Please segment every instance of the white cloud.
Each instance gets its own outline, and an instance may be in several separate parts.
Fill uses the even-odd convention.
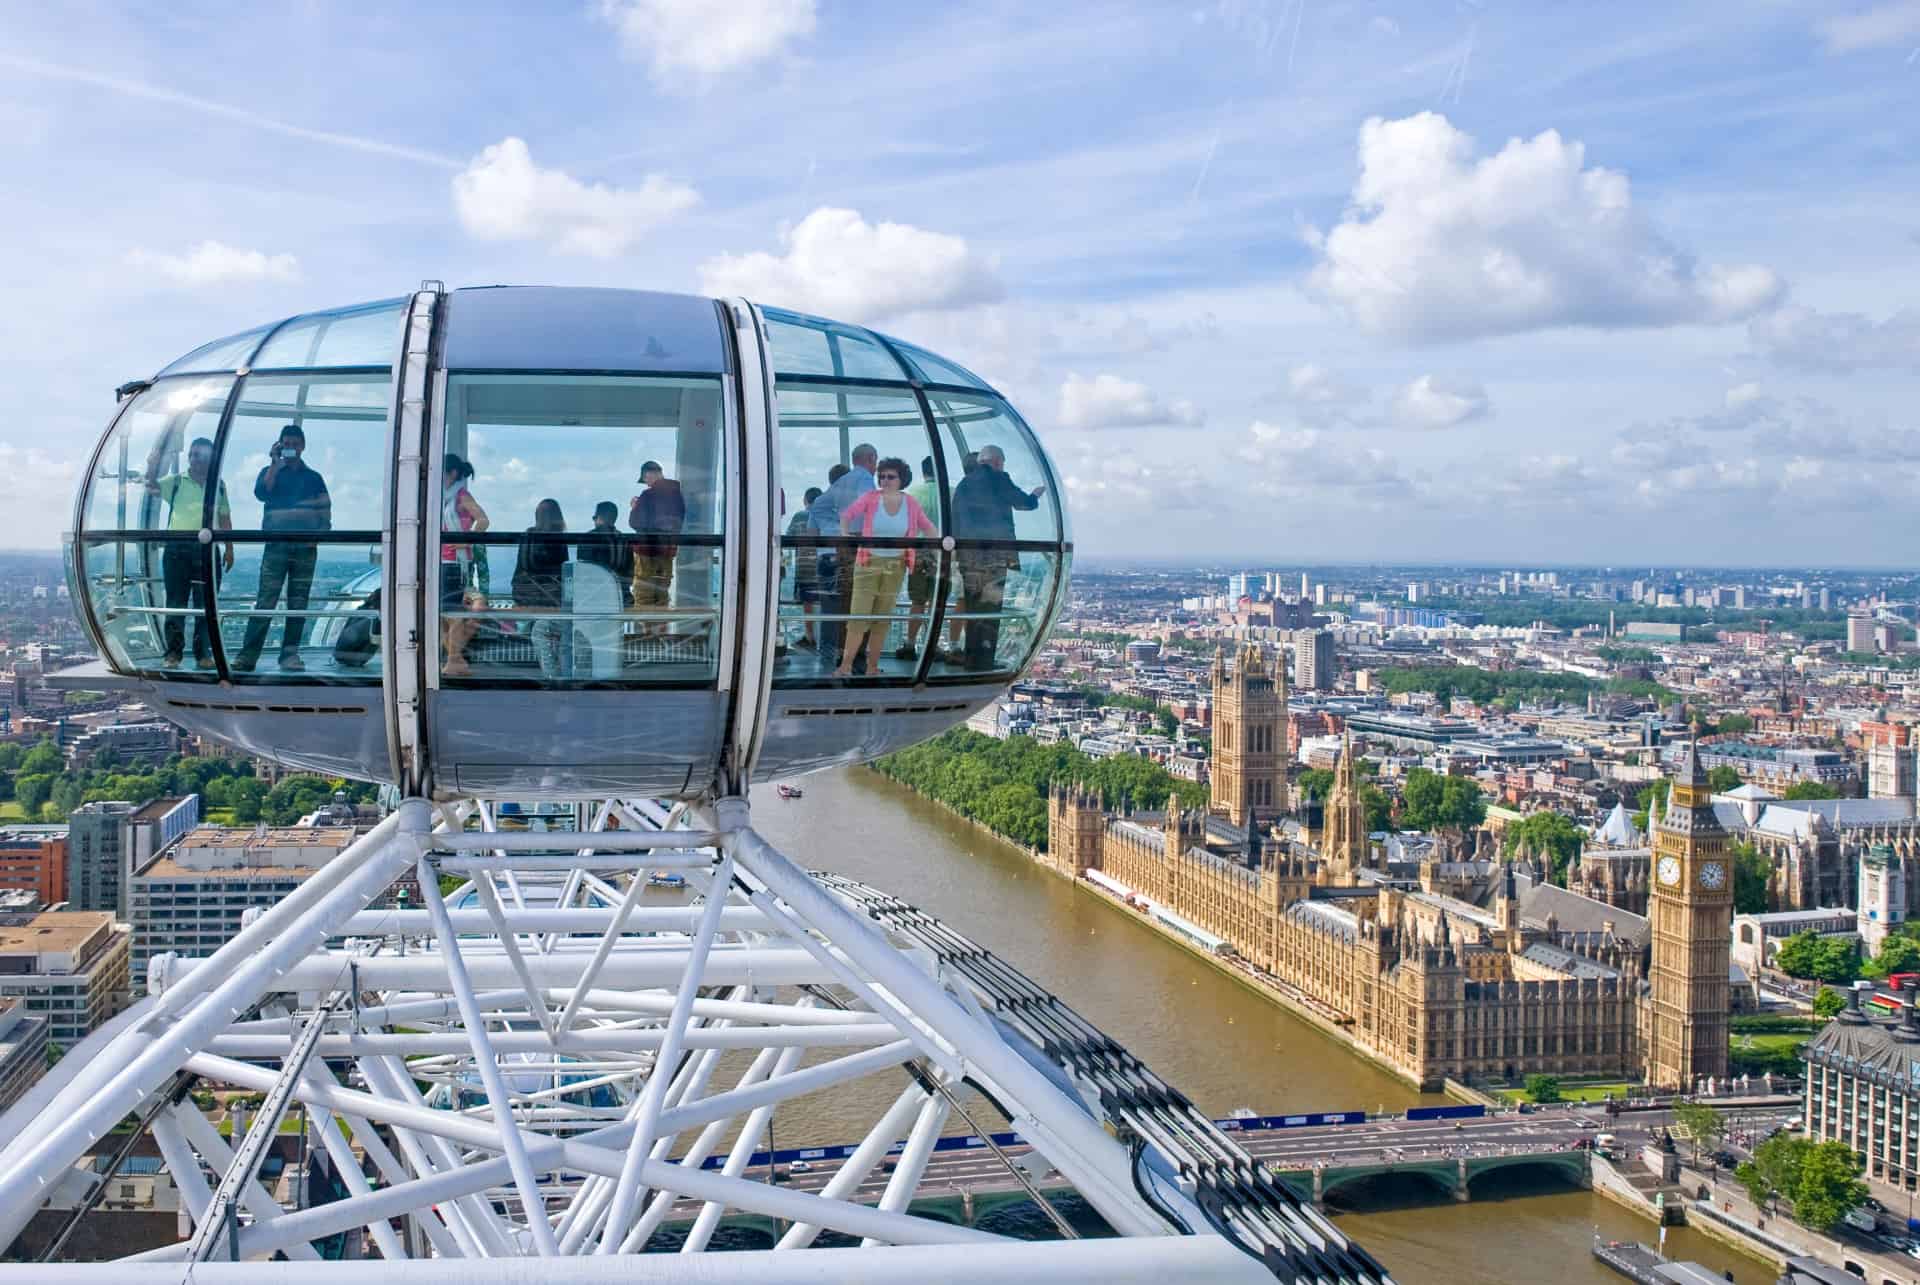
[[[648,61],[654,81],[663,87],[686,86],[690,80],[702,88],[718,75],[751,65],[780,53],[789,43],[812,33],[816,24],[816,0],[666,0],[600,0],[599,15],[617,29],[627,55]]]
[[[1762,386],[1756,382],[1749,381],[1730,387],[1725,394],[1725,404],[1728,409],[1734,409],[1760,400],[1763,396]]]
[[[1805,370],[1840,373],[1871,367],[1920,370],[1920,309],[1907,308],[1879,322],[1858,313],[1821,313],[1803,306],[1786,306],[1754,319],[1748,326],[1749,339],[1768,357],[1779,364]]]
[[[1370,19],[1367,25],[1370,32],[1375,35],[1388,38],[1400,36],[1401,32],[1400,24],[1390,16],[1382,15],[1376,15]]]
[[[1003,294],[996,257],[973,250],[963,238],[891,222],[867,223],[856,210],[820,206],[782,236],[784,251],[777,255],[764,252],[720,256],[700,266],[703,289],[715,295],[744,295],[758,302],[816,312],[839,320],[866,321],[912,312],[954,309],[995,301]]]
[[[214,240],[206,240],[182,255],[135,248],[126,255],[128,265],[186,287],[197,287],[259,281],[293,281],[299,278],[298,260],[290,253],[271,254],[261,251],[230,246]]]
[[[1484,389],[1476,383],[1427,374],[1420,376],[1401,389],[1392,400],[1393,419],[1404,425],[1421,428],[1451,428],[1486,415],[1490,409],[1490,401]]]
[[[1890,0],[1858,12],[1825,18],[1817,24],[1817,29],[1830,52],[1844,53],[1890,45],[1902,45],[1920,38],[1920,0]]]
[[[1569,326],[1628,327],[1741,320],[1777,302],[1784,287],[1767,267],[1699,265],[1669,243],[1633,208],[1628,180],[1621,173],[1586,165],[1583,145],[1548,129],[1530,140],[1512,139],[1494,156],[1476,156],[1473,138],[1431,112],[1397,120],[1369,119],[1359,132],[1359,175],[1348,211],[1317,246],[1321,257],[1308,284],[1367,330],[1407,340],[1429,341]]]
[[[1393,457],[1376,447],[1355,447],[1351,436],[1330,434],[1314,428],[1293,428],[1255,420],[1250,426],[1248,438],[1236,455],[1257,470],[1244,482],[1244,488],[1263,495],[1326,504],[1380,508],[1420,502],[1423,482],[1401,471]]]
[[[1088,378],[1070,371],[1060,389],[1057,423],[1063,428],[1075,430],[1174,425],[1190,426],[1200,423],[1203,416],[1186,400],[1165,401],[1144,384],[1104,373]]]
[[[1294,401],[1305,406],[1329,407],[1350,404],[1363,396],[1359,390],[1341,381],[1324,367],[1315,363],[1302,363],[1289,369],[1287,386],[1289,394]]]
[[[515,136],[483,149],[451,183],[459,221],[472,236],[489,241],[544,240],[557,251],[607,258],[625,253],[657,225],[692,208],[700,200],[694,189],[659,175],[648,175],[637,189],[584,183],[559,170],[542,169],[533,162],[527,143]]]

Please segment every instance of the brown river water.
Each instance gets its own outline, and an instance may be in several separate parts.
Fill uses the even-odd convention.
[[[1361,1109],[1390,1111],[1442,1099],[1419,1093],[1160,936],[1134,917],[1034,866],[1024,853],[864,768],[802,778],[803,799],[782,801],[771,788],[755,790],[755,826],[799,863],[855,877],[933,913],[1051,990],[1217,1118],[1242,1105],[1262,1114]],[[1555,1185],[1531,1172],[1476,1181],[1474,1202],[1435,1200],[1414,1180],[1373,1190],[1335,1219],[1407,1284],[1464,1282],[1571,1285],[1623,1281],[1589,1255],[1594,1236],[1651,1241],[1654,1225],[1587,1191]],[[779,1116],[776,1146],[857,1141],[887,1103],[844,1092]],[[1773,1270],[1683,1228],[1669,1235],[1668,1252],[1747,1282],[1772,1282]],[[973,1098],[983,1128],[996,1118]],[[947,1132],[968,1132],[956,1119]]]

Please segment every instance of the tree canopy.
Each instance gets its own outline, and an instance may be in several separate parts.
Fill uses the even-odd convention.
[[[1792,801],[1836,799],[1841,797],[1840,790],[1823,782],[1813,781],[1799,781],[1788,787],[1783,796],[1787,800]]]
[[[1836,1225],[1845,1214],[1867,1198],[1868,1188],[1858,1179],[1864,1167],[1863,1157],[1840,1141],[1819,1142],[1784,1132],[1761,1143],[1750,1160],[1739,1165],[1734,1174],[1758,1205],[1782,1199],[1791,1205],[1795,1219],[1810,1228],[1826,1231]]]
[[[1047,845],[1047,792],[1053,784],[1075,783],[1091,787],[1116,807],[1123,797],[1142,809],[1159,809],[1176,792],[1186,808],[1204,806],[1208,794],[1202,785],[1176,780],[1162,766],[1138,755],[1120,754],[1096,760],[1067,744],[1043,745],[1029,737],[1013,736],[1000,741],[965,729],[954,729],[935,739],[882,758],[873,765],[878,771],[1019,843],[1042,850]]]
[[[1841,992],[1830,987],[1823,986],[1814,997],[1812,1003],[1812,1010],[1815,1016],[1821,1018],[1830,1018],[1835,1016],[1846,1008],[1846,998]]]
[[[1860,971],[1859,947],[1856,939],[1841,937],[1828,938],[1810,929],[1794,935],[1782,944],[1775,957],[1775,966],[1790,976],[1844,985],[1856,980]]]
[[[1762,914],[1768,910],[1768,885],[1773,873],[1773,861],[1749,843],[1737,843],[1733,848],[1734,896],[1734,907],[1737,914]]]
[[[1403,804],[1402,823],[1409,828],[1424,830],[1455,829],[1470,830],[1479,826],[1485,817],[1486,804],[1476,783],[1464,777],[1442,776],[1421,767],[1408,772],[1402,790]]]
[[[1710,769],[1706,776],[1709,790],[1714,793],[1725,793],[1738,788],[1742,783],[1740,776],[1734,768],[1726,765],[1721,765]]]
[[[1551,882],[1565,887],[1567,869],[1581,851],[1585,836],[1579,826],[1563,813],[1545,810],[1530,814],[1518,822],[1505,827],[1502,851],[1508,855],[1520,854],[1524,855],[1543,854],[1549,859],[1551,866]]]

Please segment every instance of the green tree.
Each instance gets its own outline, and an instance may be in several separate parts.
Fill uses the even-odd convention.
[[[1818,781],[1800,781],[1795,783],[1786,790],[1783,797],[1787,800],[1792,801],[1837,799],[1841,797],[1840,791],[1834,787]]]
[[[1717,729],[1720,734],[1731,735],[1745,734],[1754,730],[1755,724],[1753,718],[1743,713],[1735,712],[1724,715],[1718,720]],[[1738,782],[1736,773],[1735,786]]]
[[[19,744],[14,742],[0,744],[0,772],[12,773],[18,770],[26,752],[25,748]]]
[[[14,777],[15,797],[29,817],[37,815],[43,805],[50,797],[53,786],[57,778],[52,774],[46,773],[29,774],[22,772]]]
[[[1830,987],[1822,987],[1815,996],[1812,1002],[1812,1010],[1815,1016],[1821,1018],[1831,1018],[1846,1008],[1846,998],[1842,993]]]
[[[1765,1205],[1774,1200],[1785,1200],[1792,1206],[1794,1217],[1804,1225],[1823,1231],[1834,1227],[1846,1213],[1866,1199],[1869,1190],[1858,1180],[1864,1166],[1862,1157],[1840,1141],[1817,1142],[1791,1134],[1780,1134],[1762,1143],[1755,1151],[1752,1159],[1736,1168],[1735,1177],[1746,1187],[1756,1203]]]
[[[1459,829],[1470,830],[1480,825],[1485,816],[1485,802],[1476,783],[1464,777],[1442,776],[1425,769],[1415,768],[1408,773],[1402,792],[1404,807],[1402,820],[1408,827],[1421,830]]]
[[[1308,768],[1302,771],[1295,781],[1296,788],[1301,798],[1307,800],[1324,800],[1330,793],[1334,779],[1334,772],[1329,769]]]
[[[1383,791],[1373,785],[1361,785],[1360,790],[1361,800],[1366,812],[1366,822],[1369,833],[1391,831],[1396,828],[1393,819],[1391,801]]]
[[[1882,979],[1894,973],[1920,971],[1920,942],[1904,934],[1888,935],[1876,956],[1862,964],[1861,971],[1868,978]]]
[[[1767,912],[1769,903],[1768,887],[1773,871],[1772,861],[1749,843],[1736,843],[1733,848],[1734,900],[1735,912],[1741,914],[1755,914]]]
[[[64,759],[55,742],[49,739],[43,739],[27,752],[20,763],[18,770],[23,775],[54,774],[64,770]]]
[[[1533,813],[1505,829],[1503,851],[1507,854],[1545,854],[1551,862],[1551,882],[1565,886],[1568,866],[1580,853],[1584,840],[1584,832],[1570,818],[1559,812],[1547,810]]]
[[[1526,1093],[1537,1103],[1545,1104],[1563,1101],[1559,1077],[1545,1074],[1532,1074],[1525,1077],[1524,1086]]]
[[[1696,1166],[1703,1144],[1709,1149],[1726,1133],[1726,1122],[1720,1111],[1706,1104],[1683,1099],[1675,1103],[1673,1110],[1676,1123],[1683,1127],[1690,1137]]]
[[[230,793],[228,806],[232,808],[236,822],[242,824],[253,824],[261,820],[263,802],[268,789],[264,783],[254,778],[244,778],[236,781]]]
[[[1707,775],[1708,789],[1714,793],[1726,793],[1738,788],[1742,783],[1739,773],[1730,766],[1722,765],[1710,769]]]
[[[1775,956],[1775,965],[1790,976],[1841,984],[1855,980],[1859,972],[1858,943],[1849,938],[1826,938],[1810,929],[1791,936],[1782,946]]]

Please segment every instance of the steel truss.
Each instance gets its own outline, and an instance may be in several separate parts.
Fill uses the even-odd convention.
[[[522,1280],[472,1259],[617,1257],[546,1271],[560,1281],[708,1279],[661,1254],[636,1256],[664,1227],[688,1254],[707,1249],[725,1219],[752,1219],[777,1229],[776,1249],[728,1256],[730,1278],[755,1281],[935,1279],[1380,1282],[1386,1273],[1320,1216],[1282,1193],[1180,1098],[1083,1022],[1039,1014],[1031,982],[931,919],[858,884],[811,877],[751,830],[743,799],[695,807],[613,798],[592,806],[589,833],[502,831],[489,803],[412,800],[206,960],[155,957],[146,997],[72,1051],[0,1121],[0,1243],[9,1242],[126,1115],[146,1116],[195,1228],[191,1238],[100,1267],[35,1265],[34,1275],[122,1281],[341,1279],[322,1257],[347,1243],[381,1279]],[[1034,1182],[1071,1187],[1128,1242],[1012,1240],[914,1211],[935,1143],[951,1122],[978,1131],[957,1091],[981,1092],[1032,1148],[1008,1177],[1058,1219]],[[849,1157],[813,1191],[748,1172],[782,1105],[825,1092],[889,1104]],[[272,1189],[258,1175],[265,1144],[285,1118],[338,1177],[337,1199],[313,1201],[297,1173]],[[265,1095],[262,1115],[245,1139],[224,1137],[183,1091],[184,1075],[208,1089]],[[685,904],[642,904],[651,872],[685,879]],[[420,906],[370,908],[397,878],[417,875]],[[793,1254],[829,1230],[862,1246]]]

